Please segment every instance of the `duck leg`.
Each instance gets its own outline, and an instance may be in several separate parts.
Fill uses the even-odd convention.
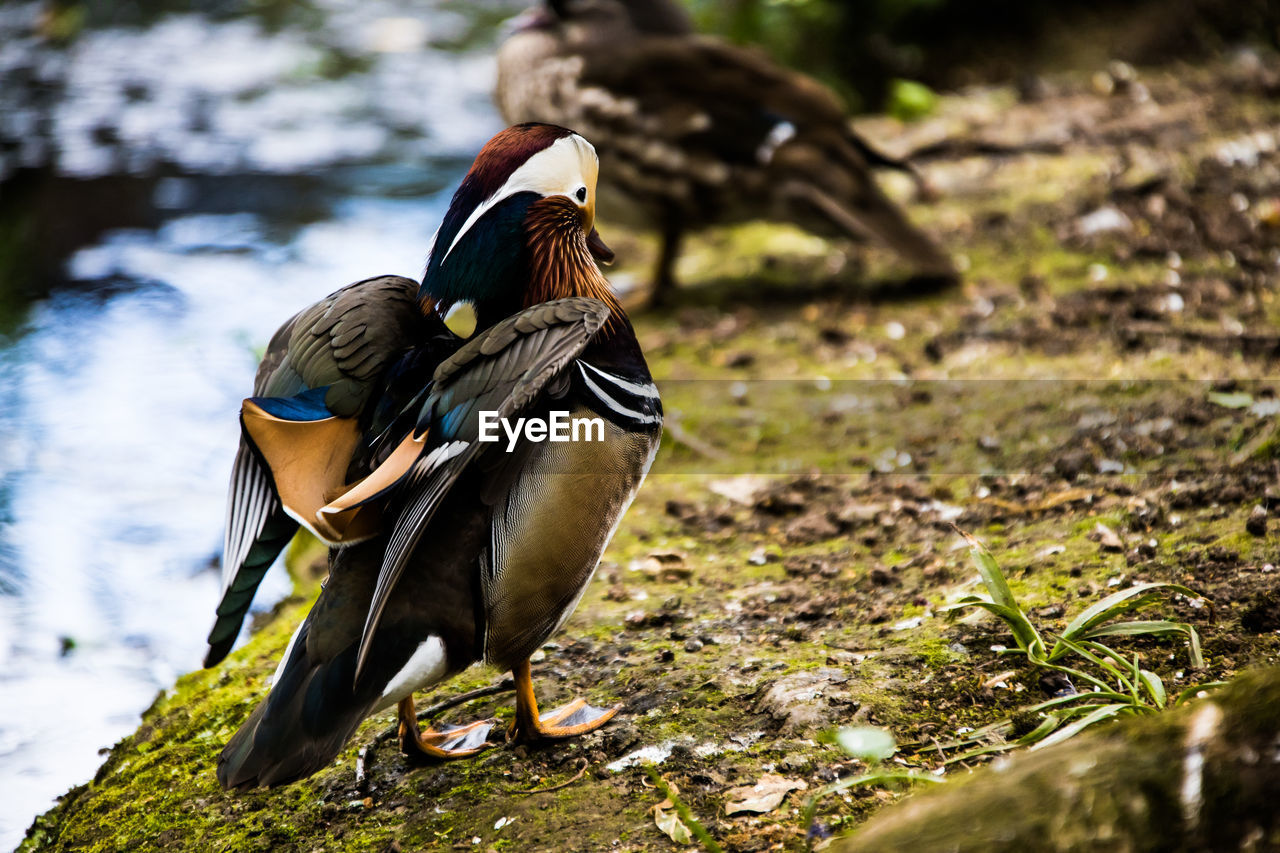
[[[413,697],[402,699],[398,706],[399,720],[399,737],[402,751],[411,758],[433,760],[464,758],[476,755],[488,746],[487,737],[492,727],[492,721],[481,720],[462,726],[445,726],[441,729],[429,728],[423,732],[419,727]]]
[[[680,214],[669,210],[663,218],[661,233],[662,244],[658,261],[655,267],[653,286],[649,302],[652,306],[660,306],[668,300],[675,287],[674,268],[680,252],[684,228]]]
[[[508,741],[529,742],[574,737],[594,730],[604,725],[622,708],[620,704],[608,709],[595,708],[580,698],[545,714],[539,713],[531,678],[530,663],[526,660],[513,669],[516,691],[516,714],[507,735]]]

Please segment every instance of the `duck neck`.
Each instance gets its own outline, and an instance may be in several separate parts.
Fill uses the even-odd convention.
[[[607,280],[598,267],[588,247],[586,233],[582,226],[580,209],[566,198],[552,195],[531,205],[525,221],[525,233],[529,264],[529,281],[525,291],[524,308],[552,300],[574,297],[587,297],[603,301],[610,309],[610,317],[600,334],[607,336],[617,333],[625,322],[625,315]]]

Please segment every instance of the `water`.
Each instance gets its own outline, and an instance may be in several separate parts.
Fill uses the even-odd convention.
[[[227,476],[237,437],[238,401],[249,392],[257,349],[292,312],[350,281],[380,273],[420,274],[429,238],[473,153],[501,124],[489,101],[496,23],[518,10],[519,0],[480,3],[328,2],[307,5],[297,21],[169,15],[132,27],[91,25],[64,51],[50,51],[30,35],[39,7],[9,3],[0,13],[0,143],[0,179],[38,166],[30,194],[79,227],[76,238],[41,246],[40,262],[8,273],[38,298],[19,304],[0,346],[0,711],[0,850],[17,844],[31,819],[69,787],[91,778],[106,748],[136,727],[139,714],[179,674],[199,666],[218,590],[216,570]],[[261,606],[286,593],[288,580],[277,567],[258,598]]]

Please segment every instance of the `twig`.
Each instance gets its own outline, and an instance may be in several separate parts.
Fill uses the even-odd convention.
[[[579,769],[575,775],[567,781],[548,787],[525,790],[512,791],[513,794],[526,795],[545,793],[560,790],[567,787],[582,778],[586,771],[588,764],[586,757],[579,757],[580,765]]]
[[[417,719],[421,721],[435,716],[445,711],[473,700],[514,690],[514,679],[507,677],[498,682],[463,694],[454,696],[420,710],[417,713]],[[385,742],[398,734],[399,726],[398,720],[396,724],[380,733],[374,740],[375,744]]]
[[[673,440],[688,447],[696,453],[716,461],[726,461],[731,458],[729,454],[690,433],[673,413],[668,413],[664,424],[664,428]]]
[[[940,757],[945,763],[947,756],[941,744],[938,740],[937,737],[931,734],[929,737]]]
[[[973,139],[960,139],[949,137],[923,146],[908,153],[903,159],[918,163],[961,159],[969,157],[995,157],[1022,154],[1045,154],[1054,155],[1063,153],[1065,147],[1063,143],[1048,140],[1014,144],[1007,144],[991,140]]]

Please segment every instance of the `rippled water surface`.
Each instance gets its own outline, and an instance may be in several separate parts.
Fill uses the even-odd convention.
[[[348,282],[381,272],[417,276],[449,192],[482,142],[501,126],[489,100],[497,23],[518,10],[518,0],[471,3],[300,3],[274,18],[213,19],[184,13],[123,22],[88,18],[84,30],[62,50],[35,37],[37,5],[0,9],[0,229],[33,220],[40,235],[21,264],[0,265],[5,325],[0,331],[0,699],[0,849],[15,846],[31,819],[66,789],[91,777],[105,748],[135,728],[139,713],[180,673],[198,667],[217,594],[216,570],[227,473],[236,442],[238,401],[249,392],[257,352],[277,325],[296,310]],[[259,607],[286,592],[287,580],[279,568],[264,587]]]

